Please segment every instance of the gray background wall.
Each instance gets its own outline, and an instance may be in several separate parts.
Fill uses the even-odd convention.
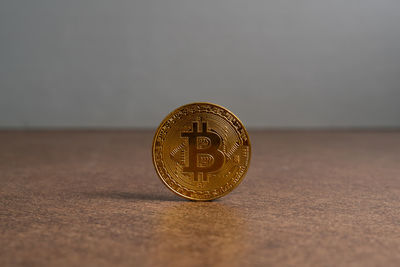
[[[195,101],[210,101],[230,107],[249,127],[363,127],[400,126],[400,0],[304,0],[300,1],[228,0],[129,0],[81,0],[77,1],[45,0],[26,1],[0,0],[0,127],[155,127],[168,112],[182,104]]]

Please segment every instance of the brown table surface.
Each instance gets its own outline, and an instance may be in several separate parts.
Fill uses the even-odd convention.
[[[0,266],[249,266],[400,266],[400,131],[250,131],[253,153],[250,169],[242,184],[227,196],[213,202],[194,202],[181,199],[166,188],[155,174],[151,159],[152,131],[1,131],[0,139]]]

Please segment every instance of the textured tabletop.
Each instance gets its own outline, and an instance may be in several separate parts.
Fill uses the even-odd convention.
[[[249,171],[243,182],[229,195],[213,202],[194,202],[181,199],[166,188],[155,174],[151,159],[152,131],[38,131],[34,132],[2,131],[0,137],[0,266],[244,266],[400,266],[400,131],[250,131],[253,153]]]

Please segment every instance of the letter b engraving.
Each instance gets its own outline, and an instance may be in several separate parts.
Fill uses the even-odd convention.
[[[220,136],[216,133],[207,131],[207,122],[202,122],[202,130],[200,133],[198,130],[198,122],[193,122],[193,127],[192,132],[182,132],[180,137],[187,137],[189,142],[189,166],[184,167],[183,170],[185,172],[194,172],[194,181],[198,181],[198,174],[201,173],[204,181],[208,180],[207,175],[208,172],[213,172],[219,170],[223,166],[225,158],[224,153],[218,149],[222,141]]]

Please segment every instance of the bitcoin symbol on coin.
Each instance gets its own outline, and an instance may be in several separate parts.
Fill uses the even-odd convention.
[[[153,161],[156,171],[164,184],[175,193],[185,198],[193,200],[210,200],[218,198],[229,193],[242,181],[249,166],[251,151],[250,140],[243,124],[232,112],[218,105],[207,103],[193,103],[181,107],[173,111],[162,121],[155,134],[153,141],[152,153]]]
[[[221,137],[217,134],[207,130],[207,122],[202,122],[202,131],[199,131],[198,126],[198,122],[193,122],[193,127],[191,132],[182,132],[181,135],[183,137],[187,137],[189,144],[189,166],[183,168],[183,172],[193,172],[194,177],[194,181],[198,181],[198,174],[202,174],[202,181],[208,181],[207,173],[216,171],[220,169],[224,163],[224,159],[225,157],[222,151],[218,150],[221,143]]]

